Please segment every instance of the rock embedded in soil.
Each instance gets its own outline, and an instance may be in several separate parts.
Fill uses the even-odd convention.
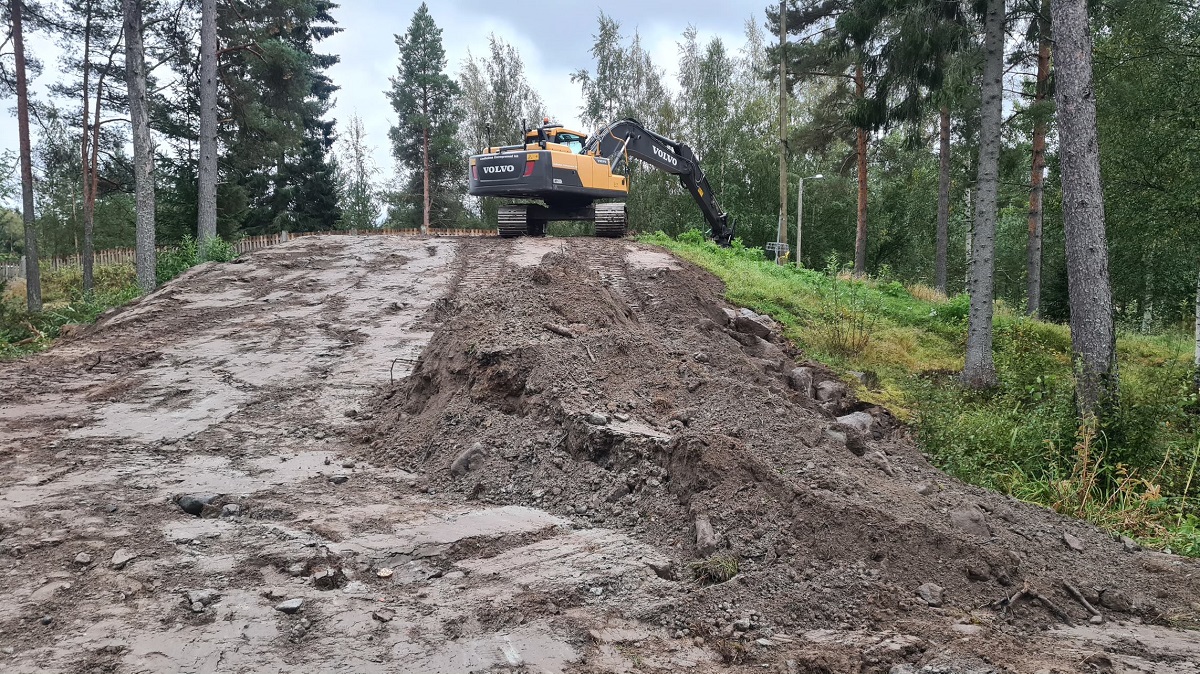
[[[75,557],[74,562],[80,565],[86,565],[91,564],[93,560],[91,555],[85,552],[81,552]]]
[[[240,505],[235,503],[223,505],[222,511],[222,515],[227,517],[240,515],[242,509]]]
[[[1121,536],[1120,538],[1123,548],[1126,552],[1136,552],[1142,550],[1141,546],[1132,539],[1126,536]]]
[[[396,612],[390,609],[378,609],[372,612],[372,618],[377,621],[384,623],[390,622],[395,618]]]
[[[335,567],[320,570],[313,574],[311,578],[314,586],[321,590],[330,590],[342,587],[346,582],[347,578],[340,568]]]
[[[329,477],[328,481],[336,485],[340,485],[345,483],[349,480],[349,476],[342,474],[337,474]]]
[[[1081,552],[1085,549],[1082,540],[1068,532],[1063,532],[1062,537],[1065,544],[1071,549],[1078,552]]]
[[[120,570],[124,568],[128,562],[137,557],[137,553],[130,553],[126,548],[120,548],[115,551],[110,563],[111,567],[115,570]]]
[[[870,413],[860,411],[838,417],[837,422],[853,428],[864,434],[870,433],[874,422],[874,418]]]
[[[597,426],[603,426],[608,424],[609,420],[607,416],[598,412],[591,412],[586,415],[585,419],[589,424]]]
[[[455,477],[460,477],[468,473],[485,455],[485,449],[482,443],[474,443],[471,447],[465,450],[458,455],[451,464],[450,469],[451,475]]]
[[[977,507],[971,506],[950,512],[950,520],[952,527],[964,533],[982,537],[990,537],[991,533],[983,513]]]
[[[808,397],[812,397],[812,389],[813,373],[811,368],[807,367],[798,367],[793,369],[789,375],[789,386],[793,389]]]
[[[814,398],[819,402],[835,404],[840,403],[847,393],[847,388],[845,384],[839,381],[831,380],[825,380],[816,385]]]
[[[1120,612],[1129,612],[1133,607],[1133,602],[1124,592],[1114,589],[1107,589],[1100,593],[1099,599],[1099,603],[1106,608]]]
[[[193,494],[179,496],[176,503],[184,512],[198,517],[202,515],[205,506],[210,504],[219,497],[215,494]]]
[[[282,602],[276,605],[274,609],[289,615],[294,614],[300,610],[304,604],[304,600],[300,598],[294,598]]]
[[[220,598],[220,594],[214,589],[207,588],[196,590],[190,590],[186,592],[186,596],[188,603],[194,607],[198,605],[202,608],[211,604]]]
[[[916,591],[917,596],[930,607],[941,607],[944,601],[945,590],[940,586],[931,582],[927,582],[918,587]]]
[[[719,538],[715,532],[707,516],[701,515],[696,518],[695,526],[696,532],[696,546],[697,550],[701,556],[708,556],[715,552],[719,546]]]

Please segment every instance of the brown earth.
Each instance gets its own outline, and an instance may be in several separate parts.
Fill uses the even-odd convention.
[[[606,671],[947,672],[1200,672],[1200,634],[1179,627],[1197,625],[1200,564],[1136,549],[1082,523],[960,483],[934,470],[888,412],[857,403],[835,375],[790,349],[765,320],[724,305],[716,279],[652,247],[604,240],[485,240],[313,237],[270,248],[232,265],[201,267],[46,353],[0,367],[0,669],[6,672],[345,671],[349,672]],[[199,518],[182,511],[180,495],[212,495]],[[288,598],[304,600],[294,614],[275,609]],[[1102,616],[1097,625],[1069,585]]]

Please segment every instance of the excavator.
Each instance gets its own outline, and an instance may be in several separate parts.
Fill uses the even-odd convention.
[[[731,244],[735,222],[720,208],[693,151],[686,145],[650,131],[632,117],[612,122],[590,137],[544,119],[540,127],[524,130],[522,144],[492,147],[470,157],[469,193],[474,196],[536,201],[541,203],[510,204],[499,207],[498,234],[502,237],[545,236],[548,221],[593,221],[597,237],[619,238],[625,235],[628,227],[625,202],[629,187],[627,172],[631,157],[677,177],[696,202],[710,227],[710,236],[722,246]]]

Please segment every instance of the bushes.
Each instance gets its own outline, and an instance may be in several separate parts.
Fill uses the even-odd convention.
[[[234,246],[219,238],[208,239],[201,243],[186,235],[177,247],[159,254],[157,259],[156,274],[157,280],[160,285],[178,276],[191,267],[208,261],[219,262],[229,262],[238,256]]]

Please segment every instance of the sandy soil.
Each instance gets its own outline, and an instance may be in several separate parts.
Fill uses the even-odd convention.
[[[653,248],[606,240],[498,240],[312,237],[262,251],[231,265],[201,267],[46,353],[0,366],[0,668],[5,672],[653,672],[1200,672],[1197,625],[1200,564],[1135,549],[1084,524],[960,484],[934,470],[887,411],[860,404],[832,374],[790,349],[767,321],[722,304],[717,280]],[[724,583],[696,575],[695,561],[737,560],[738,574]]]

